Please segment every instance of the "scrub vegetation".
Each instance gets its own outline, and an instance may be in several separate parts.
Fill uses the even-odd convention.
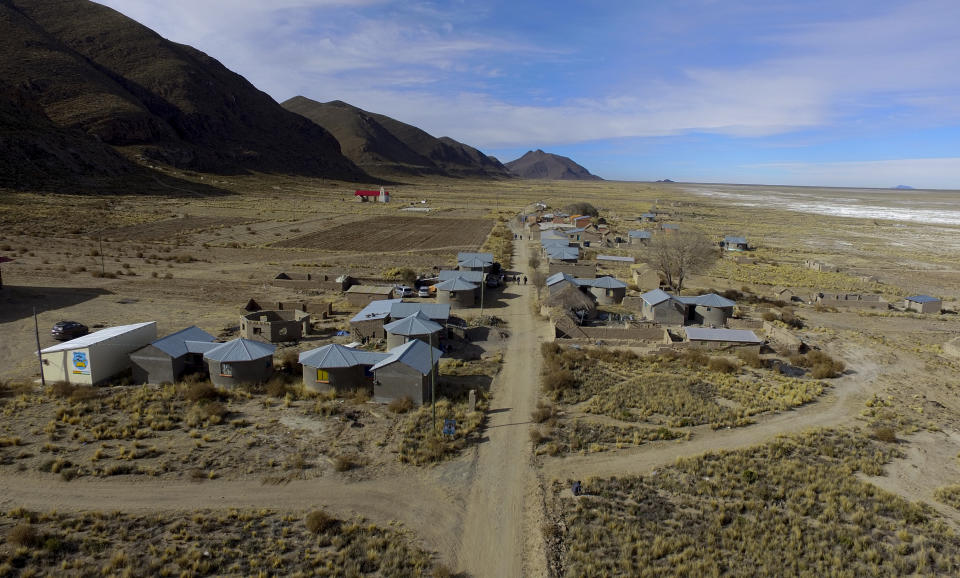
[[[566,485],[558,482],[553,486],[552,519],[544,529],[551,552],[551,567],[558,576],[608,575],[665,576],[729,574],[738,575],[860,575],[955,574],[960,568],[960,537],[926,505],[912,503],[858,479],[855,474],[880,475],[884,464],[900,453],[894,445],[878,442],[855,430],[821,430],[775,440],[754,448],[683,459],[648,476],[587,480],[580,497],[572,498]]]

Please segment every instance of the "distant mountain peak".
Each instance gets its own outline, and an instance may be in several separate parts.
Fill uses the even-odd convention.
[[[506,168],[514,175],[522,178],[531,179],[558,180],[602,180],[601,177],[592,174],[585,168],[567,157],[545,152],[540,149],[529,151],[516,160],[505,163]]]
[[[900,190],[912,190],[915,188],[914,187],[907,185],[898,185],[892,188]]]
[[[509,177],[511,173],[496,159],[486,155],[474,148],[446,136],[437,138],[416,127],[381,114],[369,112],[339,100],[321,103],[302,96],[298,96],[281,103],[284,108],[307,118],[333,134],[339,142],[344,155],[370,174],[389,177],[399,175],[438,175],[454,177]]]

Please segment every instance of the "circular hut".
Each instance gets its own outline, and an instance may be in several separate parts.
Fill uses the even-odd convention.
[[[457,308],[473,307],[476,302],[476,297],[479,286],[460,277],[454,278],[434,285],[437,297],[437,303],[450,305]]]
[[[439,335],[442,330],[443,326],[433,321],[419,310],[412,315],[390,323],[384,326],[387,337],[387,347],[391,349],[412,340],[417,339],[433,345],[438,343]]]

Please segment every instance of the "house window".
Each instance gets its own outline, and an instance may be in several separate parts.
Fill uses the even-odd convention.
[[[231,364],[221,363],[220,366],[220,376],[232,377],[233,373]]]
[[[317,383],[329,383],[329,375],[327,371],[322,369],[317,369]]]
[[[254,327],[253,329],[253,333],[254,335],[258,335],[261,334],[262,330],[260,327]]]

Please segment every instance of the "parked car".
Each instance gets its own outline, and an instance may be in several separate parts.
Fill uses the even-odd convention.
[[[76,321],[62,321],[55,323],[51,330],[51,335],[55,340],[64,341],[85,335],[89,332],[88,327]]]
[[[394,289],[397,294],[402,298],[414,297],[415,293],[411,287],[403,285],[397,285]]]
[[[422,286],[418,291],[418,297],[423,298],[428,298],[432,296],[429,286]]]
[[[486,286],[489,288],[496,288],[500,286],[500,277],[493,274],[489,274],[486,278]]]

